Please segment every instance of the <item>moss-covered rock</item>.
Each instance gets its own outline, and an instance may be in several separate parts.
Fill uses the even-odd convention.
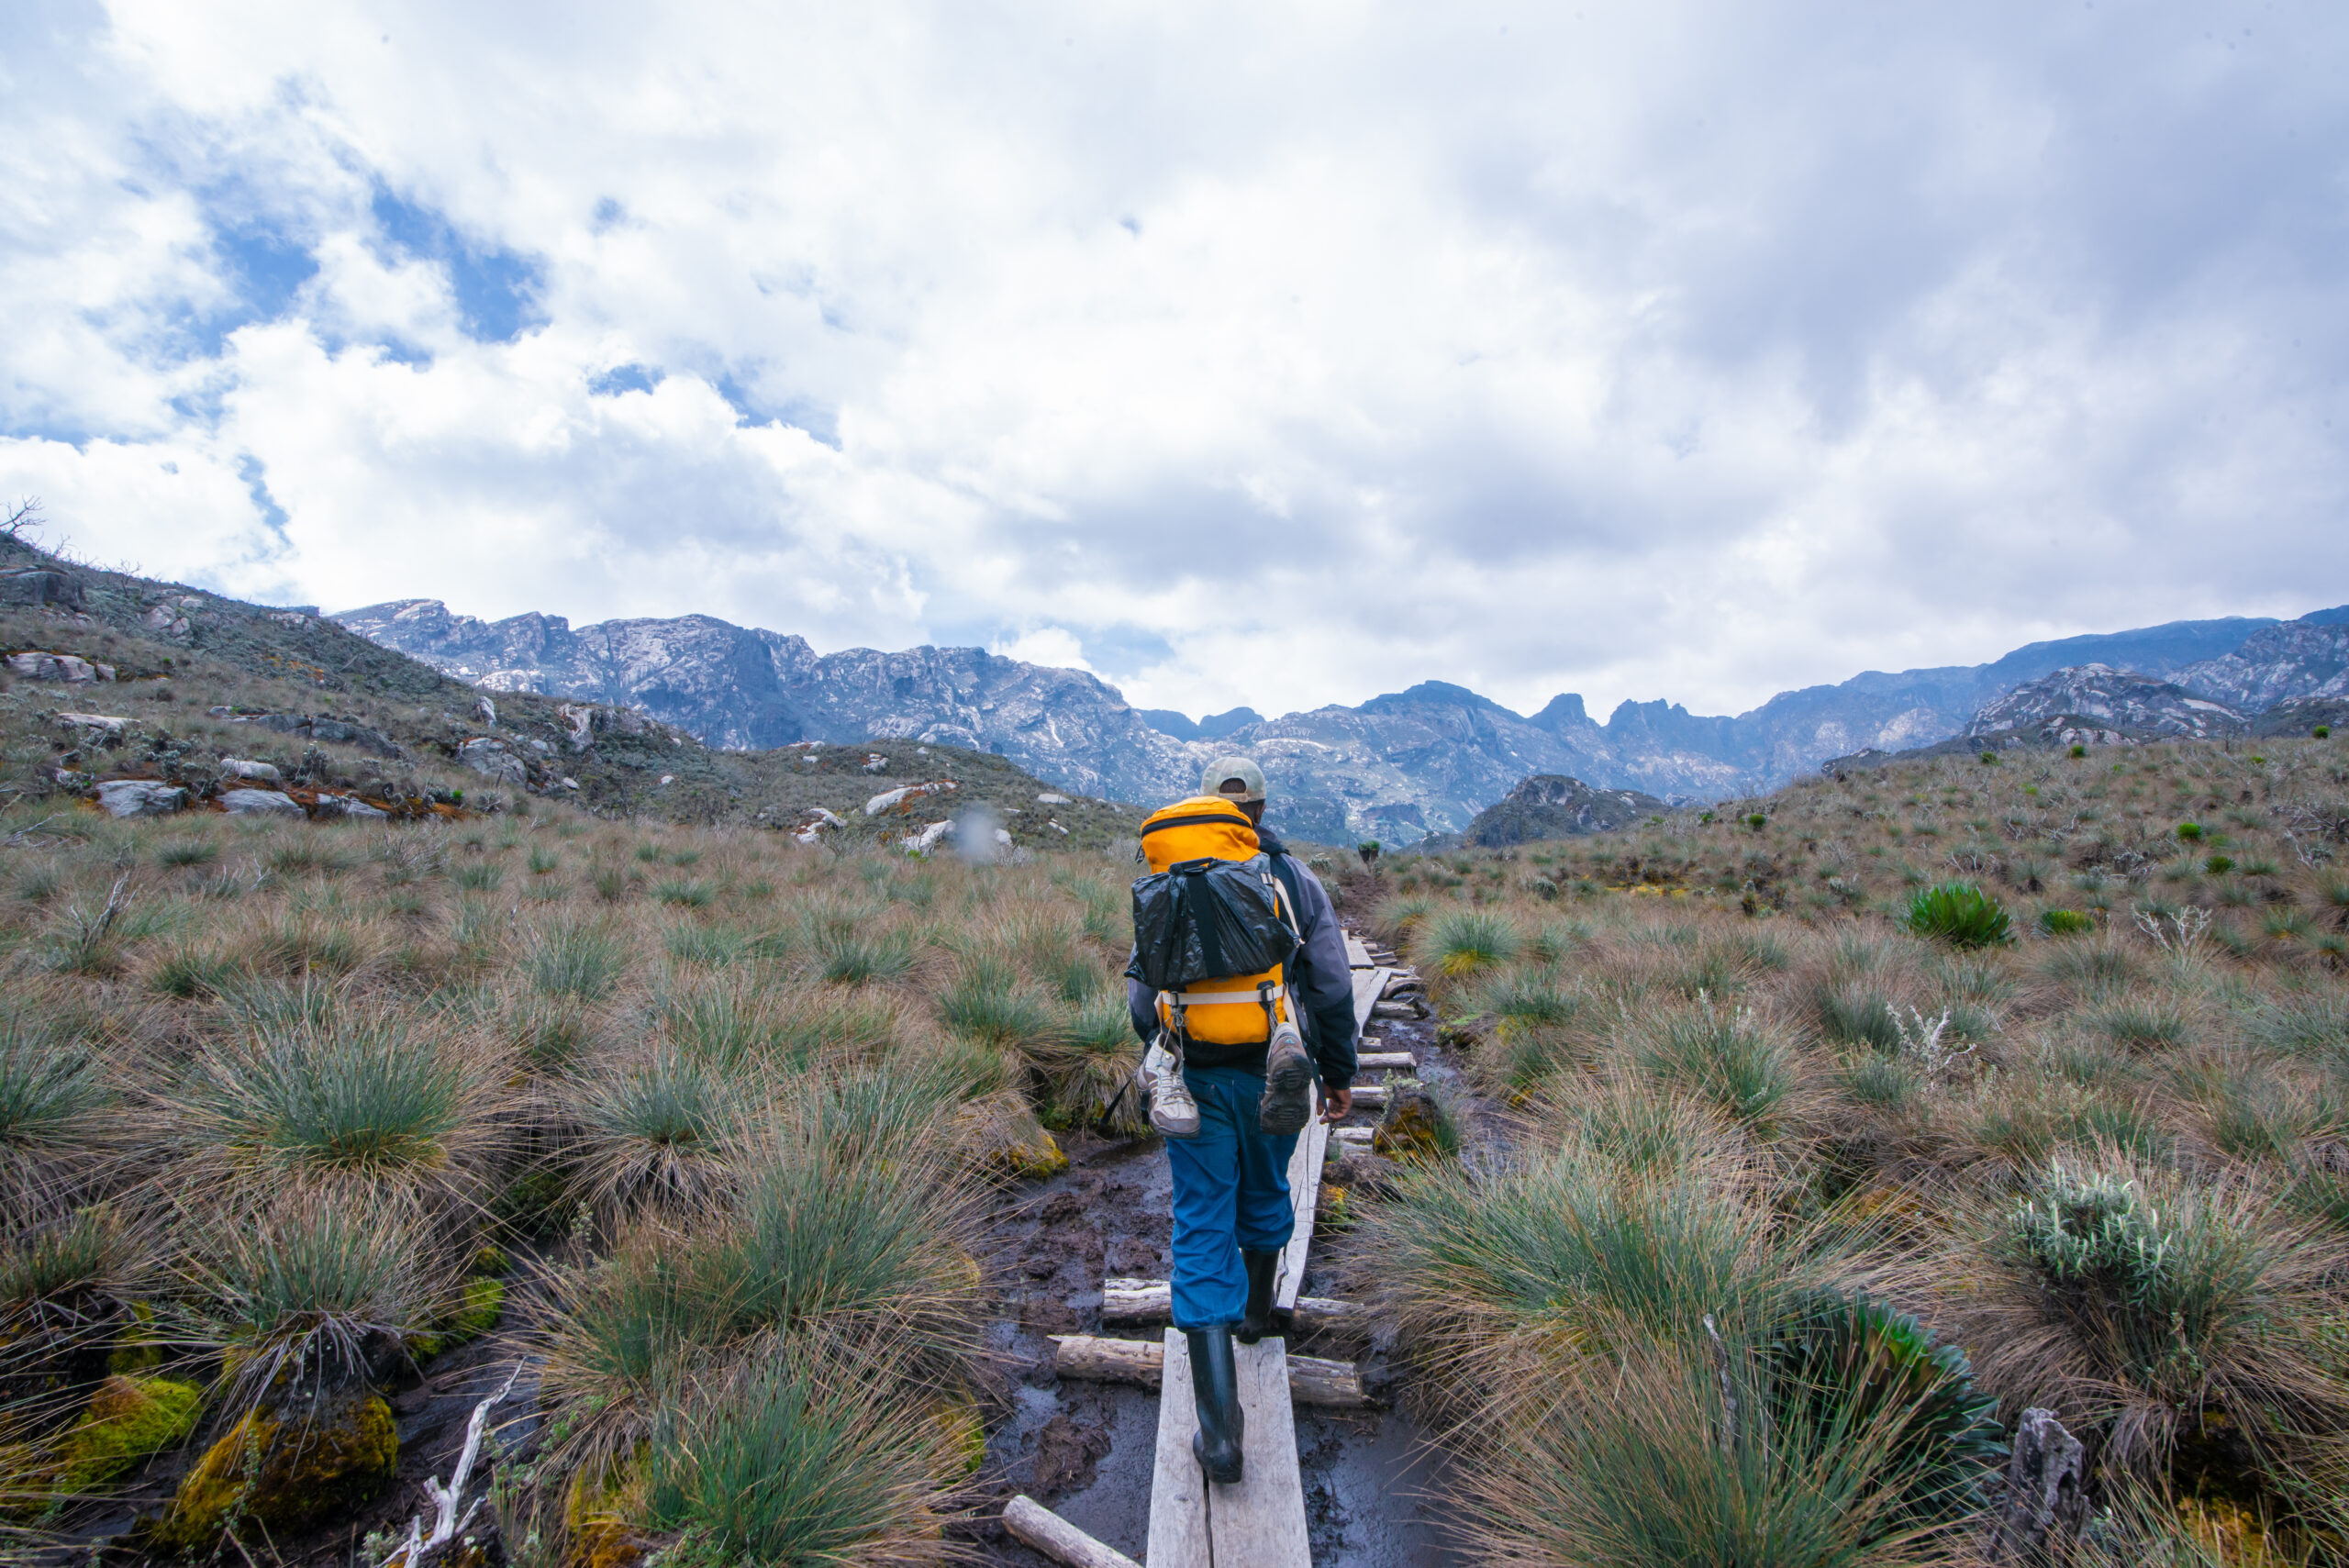
[[[216,1542],[221,1535],[256,1522],[273,1531],[300,1527],[324,1515],[353,1507],[376,1496],[394,1476],[399,1439],[390,1409],[381,1396],[357,1389],[286,1413],[265,1407],[250,1411],[216,1441],[184,1480],[157,1534],[160,1543],[184,1551]]]
[[[1375,1153],[1403,1162],[1434,1160],[1457,1151],[1458,1137],[1441,1104],[1424,1086],[1406,1079],[1389,1085],[1389,1098],[1371,1143]]]
[[[160,1377],[128,1377],[115,1374],[101,1384],[85,1412],[70,1430],[62,1445],[54,1489],[64,1495],[84,1494],[119,1477],[140,1461],[184,1442],[194,1431],[203,1408],[203,1392],[195,1385]]]

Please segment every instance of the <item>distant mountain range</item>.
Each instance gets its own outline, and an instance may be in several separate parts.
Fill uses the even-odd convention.
[[[701,617],[608,621],[573,629],[563,617],[533,613],[492,622],[451,613],[440,600],[400,600],[335,616],[351,629],[478,685],[632,706],[722,748],[762,749],[800,741],[901,738],[990,751],[1072,792],[1153,804],[1196,788],[1198,770],[1219,751],[1244,751],[1261,759],[1275,787],[1275,822],[1291,835],[1334,843],[1368,836],[1405,843],[1427,832],[1457,831],[1531,774],[1555,774],[1674,800],[1709,800],[1768,790],[1832,757],[1929,745],[1960,735],[1981,709],[2014,689],[2058,671],[2095,663],[2169,680],[2247,713],[2343,685],[2349,606],[2284,622],[2255,617],[2192,621],[2030,644],[1987,664],[1863,673],[1842,683],[1783,693],[1742,716],[1705,717],[1667,701],[1624,702],[1600,725],[1570,693],[1526,717],[1462,687],[1434,681],[1366,701],[1266,718],[1245,707],[1197,722],[1176,712],[1133,709],[1115,688],[1085,672],[1033,664],[964,647],[817,654],[804,639]]]

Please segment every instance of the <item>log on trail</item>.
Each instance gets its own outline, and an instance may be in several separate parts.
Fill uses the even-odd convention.
[[[1166,1281],[1114,1276],[1104,1281],[1102,1316],[1105,1321],[1163,1321],[1171,1316],[1171,1286]],[[1369,1311],[1362,1304],[1331,1298],[1299,1296],[1296,1301],[1292,1319],[1297,1328],[1308,1331],[1368,1331]]]
[[[1097,1381],[1122,1381],[1159,1387],[1165,1364],[1165,1351],[1162,1342],[1119,1340],[1086,1335],[1048,1335],[1055,1349],[1055,1372],[1059,1376]],[[1336,1408],[1364,1408],[1372,1404],[1353,1362],[1290,1355],[1286,1359],[1290,1395],[1295,1403]]]
[[[1374,1051],[1357,1053],[1357,1070],[1389,1069],[1415,1070],[1418,1064],[1414,1056],[1408,1051]]]
[[[1012,1498],[1003,1513],[1003,1522],[1008,1533],[1042,1554],[1070,1568],[1141,1568],[1129,1557],[1096,1540],[1022,1494]]]

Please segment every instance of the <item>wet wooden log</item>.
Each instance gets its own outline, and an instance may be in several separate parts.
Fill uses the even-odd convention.
[[[1389,1069],[1416,1070],[1418,1064],[1415,1057],[1409,1051],[1366,1051],[1357,1053],[1357,1070]]]
[[[1087,1380],[1131,1382],[1156,1388],[1161,1384],[1165,1363],[1165,1351],[1163,1343],[1079,1335],[1048,1336],[1055,1350],[1055,1372],[1060,1376]],[[1290,1355],[1286,1359],[1292,1397],[1296,1403],[1339,1408],[1365,1408],[1371,1404],[1353,1362]]]
[[[1013,1498],[1004,1510],[1003,1522],[1008,1533],[1042,1554],[1070,1568],[1141,1568],[1131,1558],[1100,1542],[1022,1494]]]
[[[1104,1281],[1102,1316],[1105,1322],[1163,1321],[1171,1316],[1171,1286],[1166,1281],[1115,1276]],[[1329,1331],[1366,1332],[1369,1325],[1368,1309],[1360,1304],[1331,1298],[1299,1296],[1296,1301],[1291,1319],[1297,1328],[1309,1332]]]

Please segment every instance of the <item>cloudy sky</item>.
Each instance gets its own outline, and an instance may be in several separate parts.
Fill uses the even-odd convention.
[[[1729,711],[1862,669],[1981,661],[2033,638],[2226,613],[2293,615],[2348,599],[2349,11],[2336,4],[1484,5],[598,5],[17,1],[0,10],[0,495],[40,496],[50,542],[249,597],[339,607],[422,595],[479,616],[715,614],[841,647],[968,642],[1097,671],[1144,705],[1281,711],[1443,678],[1530,709],[1562,689]]]

